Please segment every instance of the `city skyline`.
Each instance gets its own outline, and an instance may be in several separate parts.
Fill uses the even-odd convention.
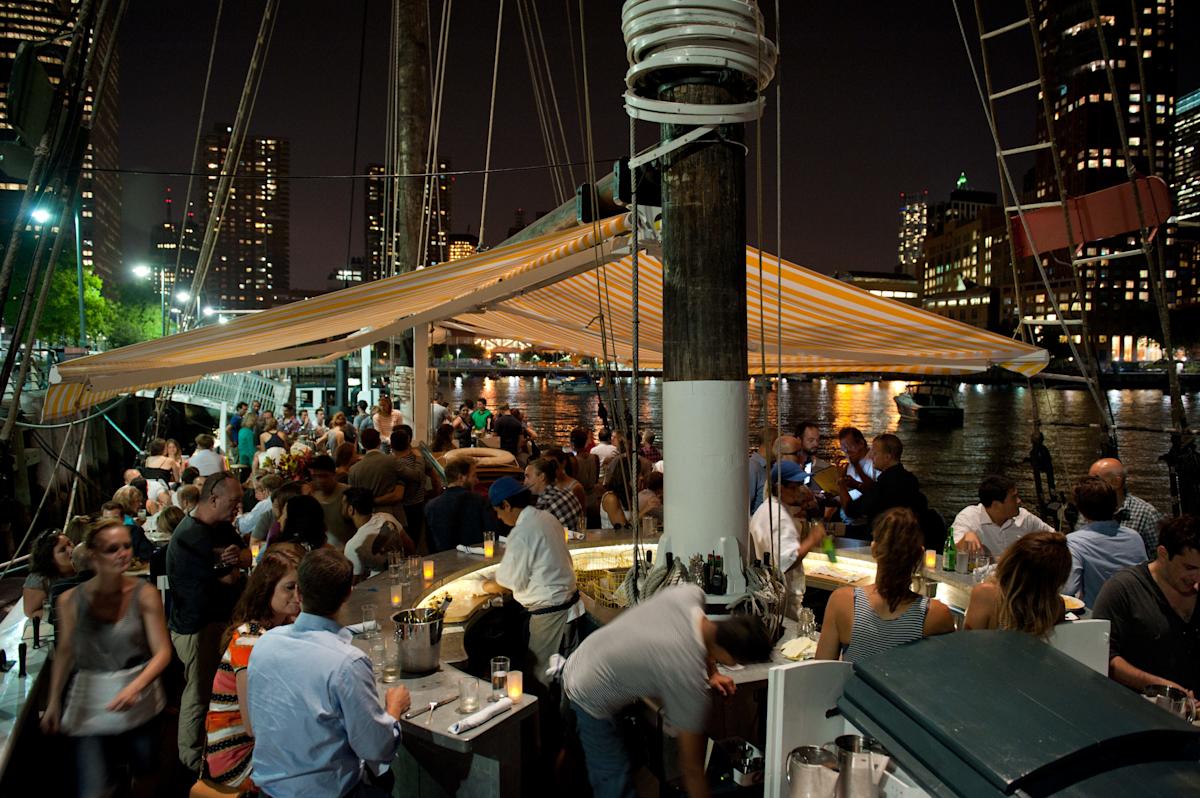
[[[902,190],[923,189],[942,197],[964,170],[976,188],[998,189],[990,141],[951,8],[812,9],[785,11],[782,72],[784,140],[784,256],[822,271],[896,266],[896,200]],[[252,134],[285,136],[293,140],[293,175],[350,174],[361,18],[356,11],[321,15],[322,5],[289,3],[281,14],[251,130]],[[131,7],[122,35],[127,67],[122,79],[122,166],[127,169],[186,171],[212,23],[212,9],[167,4]],[[446,95],[453,104],[453,123],[444,127],[439,155],[467,173],[482,168],[495,27],[494,4],[458,4],[452,24]],[[293,180],[293,285],[322,286],[332,264],[367,255],[363,202],[366,180],[357,181],[353,216],[349,204],[349,180]],[[598,172],[628,150],[628,122],[619,100],[626,65],[616,15],[594,7],[587,10],[591,102]],[[492,168],[522,167],[545,162],[515,16],[505,21]],[[386,27],[386,4],[369,3],[357,174],[382,156],[386,39],[373,32]],[[235,101],[261,6],[226,10],[206,120],[215,121]],[[518,206],[528,210],[555,207],[545,168],[492,175],[485,243],[499,242]],[[186,179],[125,174],[125,241],[143,242],[168,184],[181,199]],[[764,240],[775,250],[773,141],[775,93],[771,88],[763,130]],[[456,178],[452,233],[479,232],[480,177],[472,174]],[[573,161],[580,158],[569,57],[552,58]],[[1200,79],[1195,57],[1180,48],[1179,95]],[[1187,41],[1200,10],[1178,8],[1179,41]],[[566,21],[545,8],[543,18],[549,38],[565,39]],[[748,164],[752,240],[756,237],[753,151]],[[905,59],[903,70],[884,70],[878,65],[913,50],[925,57]],[[658,133],[654,126],[638,124],[638,147],[648,145]],[[1033,112],[1013,114],[1033,137]],[[163,114],[164,92],[178,113]],[[583,179],[583,169],[575,167],[575,183]],[[302,56],[323,49],[321,59]]]

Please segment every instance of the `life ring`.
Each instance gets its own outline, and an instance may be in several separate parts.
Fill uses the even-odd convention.
[[[446,452],[443,456],[443,462],[447,464],[454,460],[473,460],[480,467],[516,467],[518,464],[514,455],[506,450],[482,447],[465,447]]]

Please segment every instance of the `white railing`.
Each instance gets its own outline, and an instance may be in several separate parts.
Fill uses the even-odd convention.
[[[199,405],[215,409],[232,411],[238,402],[261,402],[262,409],[278,414],[283,403],[287,401],[291,388],[291,383],[266,379],[253,372],[238,372],[206,376],[192,384],[174,386],[171,392],[171,398],[176,401]],[[153,391],[142,391],[141,395],[152,395]]]

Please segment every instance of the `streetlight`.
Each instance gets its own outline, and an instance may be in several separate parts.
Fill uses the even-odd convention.
[[[456,368],[461,369],[461,348],[456,348]]]
[[[185,290],[181,290],[175,293],[176,299],[181,302],[188,302],[191,298],[189,292]]]
[[[202,311],[204,316],[209,317],[213,315],[216,311],[210,306],[205,306]]]
[[[51,213],[44,208],[39,207],[32,210],[30,214],[32,221],[39,225],[44,225],[51,220]]]
[[[160,304],[160,336],[166,336],[167,332],[167,312],[165,278],[165,270],[161,268],[158,268]],[[131,270],[134,276],[139,279],[145,279],[151,277],[155,270],[147,264],[142,263],[133,265]]]

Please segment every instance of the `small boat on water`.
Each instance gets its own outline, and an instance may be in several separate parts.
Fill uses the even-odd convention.
[[[564,378],[557,374],[552,374],[547,377],[545,381],[548,386],[553,388],[558,386],[562,383]]]
[[[962,426],[964,419],[964,410],[958,403],[955,389],[948,385],[938,384],[919,383],[908,385],[903,393],[897,394],[893,399],[902,418],[924,423],[952,426]]]
[[[570,394],[594,392],[598,390],[596,383],[587,377],[572,377],[562,379],[555,388],[559,393],[570,393]]]

